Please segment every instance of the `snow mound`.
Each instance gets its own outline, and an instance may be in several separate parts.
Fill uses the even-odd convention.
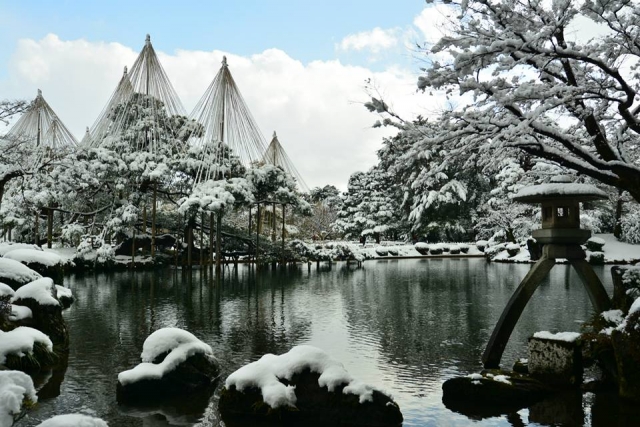
[[[566,332],[552,333],[548,331],[541,331],[534,333],[533,337],[541,339],[553,340],[558,341],[573,342],[580,338],[581,334],[576,332]]]
[[[0,244],[0,256],[4,257],[8,253],[17,249],[29,249],[39,251],[43,249],[36,245],[31,244],[19,243],[9,242],[5,242]]]
[[[4,332],[0,331],[0,364],[4,364],[6,360],[6,355],[14,354],[21,357],[29,353],[33,352],[34,343],[42,343],[50,351],[52,351],[53,347],[52,343],[48,336],[38,330],[28,327],[19,327],[8,332]]]
[[[56,290],[58,299],[65,298],[73,299],[73,294],[70,288],[67,288],[59,285],[55,285]]]
[[[13,297],[13,296],[15,293],[15,291],[9,286],[1,282],[0,283],[0,297],[8,295],[8,296]]]
[[[16,292],[12,300],[17,301],[20,299],[24,299],[31,298],[37,301],[41,305],[60,305],[59,301],[53,296],[54,288],[53,280],[50,278],[41,278],[19,288]]]
[[[108,427],[108,423],[101,419],[81,414],[68,414],[64,415],[57,415],[39,424],[37,427]]]
[[[20,413],[23,400],[27,398],[33,402],[37,402],[37,397],[33,382],[30,376],[22,372],[10,370],[8,371],[0,371],[0,426],[11,426],[13,423],[13,415]]]
[[[246,388],[255,387],[261,390],[263,401],[273,408],[284,406],[295,407],[296,403],[295,387],[283,384],[278,378],[291,380],[294,375],[308,369],[312,372],[320,374],[318,381],[319,387],[327,387],[331,393],[339,385],[348,384],[343,390],[343,394],[353,394],[359,396],[360,403],[371,401],[374,388],[352,378],[341,363],[331,358],[327,353],[313,346],[303,345],[294,347],[287,353],[278,356],[271,354],[264,355],[259,360],[246,365],[229,375],[225,383],[227,389],[233,386],[241,392]]]
[[[146,379],[159,379],[185,361],[194,354],[201,353],[213,355],[213,351],[209,345],[201,341],[192,334],[179,328],[164,328],[156,331],[148,337],[143,345],[143,350],[141,356],[142,363],[130,370],[121,372],[118,376],[118,381],[124,385]],[[152,363],[155,358],[167,352],[169,353],[161,363],[157,364]]]
[[[15,281],[21,283],[27,283],[41,278],[41,275],[28,267],[17,261],[3,257],[4,258],[0,258],[0,277]]]
[[[62,264],[63,262],[62,258],[58,255],[52,252],[46,252],[39,250],[21,248],[13,250],[5,254],[4,258],[14,260],[25,264],[34,263],[38,263],[50,267]]]

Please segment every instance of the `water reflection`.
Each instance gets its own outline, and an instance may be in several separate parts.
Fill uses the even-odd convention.
[[[266,353],[282,353],[302,342],[320,347],[342,362],[355,377],[390,391],[402,407],[406,426],[469,425],[469,417],[447,410],[442,403],[441,383],[450,377],[480,370],[480,357],[499,314],[530,266],[510,264],[490,264],[478,259],[441,259],[367,262],[362,269],[340,263],[330,266],[259,270],[242,265],[225,269],[221,278],[204,271],[167,270],[148,272],[71,276],[67,280],[78,300],[65,314],[69,327],[71,343],[67,370],[57,392],[42,395],[38,407],[17,425],[32,427],[53,414],[83,412],[102,417],[115,426],[168,425],[190,425],[200,419],[201,425],[220,425],[216,408],[217,394],[194,409],[179,405],[134,409],[119,407],[115,401],[116,374],[137,364],[144,340],[155,329],[170,326],[185,328],[212,346],[221,363],[223,376]],[[537,330],[579,330],[581,322],[591,317],[591,304],[576,275],[563,266],[554,267],[549,280],[541,285],[522,316],[503,357],[505,367],[517,358],[526,355],[526,339]],[[598,396],[592,402],[566,401],[567,410],[557,410],[554,402],[475,421],[480,425],[515,425],[544,424],[553,418],[564,424],[563,416],[596,426],[604,413],[624,414],[616,404]],[[596,271],[609,289],[611,285],[607,268]]]

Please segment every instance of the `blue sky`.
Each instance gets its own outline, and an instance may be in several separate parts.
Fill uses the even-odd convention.
[[[166,52],[182,49],[209,51],[215,49],[246,55],[257,53],[269,48],[279,48],[302,62],[339,58],[345,62],[361,63],[367,60],[362,56],[336,51],[335,44],[348,35],[377,27],[390,28],[406,26],[425,6],[421,0],[371,1],[352,0],[294,1],[156,1],[152,2],[120,1],[99,2],[85,1],[11,1],[1,0],[0,5],[0,36],[4,42],[0,45],[0,59],[6,63],[20,38],[40,39],[49,33],[54,33],[64,40],[83,38],[88,41],[114,41],[133,47],[142,46],[145,34],[150,33],[157,48]]]
[[[149,2],[125,1],[96,2],[86,1],[0,1],[0,98],[32,99],[38,89],[78,140],[99,114],[119,80],[124,65],[132,65],[148,33],[164,67],[188,113],[205,90],[219,66],[223,54],[228,56],[231,70],[266,140],[276,130],[280,141],[310,187],[333,184],[344,190],[351,172],[367,170],[376,162],[376,152],[385,137],[394,133],[391,129],[373,129],[371,125],[378,119],[361,105],[368,99],[364,82],[370,77],[387,101],[407,118],[420,114],[424,116],[442,107],[445,99],[416,93],[416,82],[424,55],[410,47],[431,37],[437,39],[438,8],[426,6],[424,0],[327,0],[319,2],[299,1],[159,1]]]

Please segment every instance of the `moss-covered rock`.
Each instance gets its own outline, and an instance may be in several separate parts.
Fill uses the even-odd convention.
[[[220,396],[219,409],[225,422],[243,421],[249,423],[264,421],[279,421],[293,425],[318,426],[338,425],[361,426],[398,426],[402,424],[403,418],[398,406],[386,395],[376,390],[372,393],[372,400],[360,403],[358,395],[342,393],[346,384],[337,387],[331,392],[325,387],[320,387],[318,381],[320,374],[312,372],[307,369],[300,373],[293,375],[291,381],[281,380],[282,384],[295,386],[296,403],[294,407],[284,405],[274,409],[264,402],[260,389],[256,388],[248,388],[240,392],[233,386],[223,389]]]

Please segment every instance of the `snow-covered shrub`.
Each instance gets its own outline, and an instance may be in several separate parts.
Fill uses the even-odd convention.
[[[431,246],[429,250],[431,255],[439,255],[443,253],[443,249],[441,244],[435,244]]]
[[[460,254],[460,247],[457,245],[452,245],[449,249],[449,253],[453,255]]]
[[[508,244],[506,247],[506,249],[510,257],[512,257],[516,255],[520,252],[520,247],[518,244],[512,243],[513,244]]]
[[[621,228],[621,233],[620,240],[629,243],[636,244],[640,244],[640,204],[634,203],[630,204],[628,212],[623,216],[620,222]]]
[[[375,248],[375,250],[376,254],[382,257],[387,256],[388,256],[389,252],[387,248],[380,246],[379,246]]]
[[[389,247],[388,250],[389,255],[392,256],[397,256],[399,255],[399,251],[397,247]]]
[[[450,250],[450,245],[446,243],[441,243],[440,246],[443,252],[449,252]]]
[[[76,249],[76,258],[83,259],[87,259],[87,256],[93,252],[93,245],[90,238],[85,237],[80,243]]]
[[[597,237],[592,237],[586,242],[586,246],[587,250],[594,252],[599,252],[603,251],[603,248],[606,242],[602,239]]]
[[[113,245],[102,242],[102,245],[98,248],[96,252],[97,258],[96,258],[99,263],[109,263],[115,260],[115,249]]]
[[[476,243],[476,245],[477,249],[481,252],[484,252],[488,244],[487,240],[478,240]]]
[[[33,405],[37,400],[37,394],[31,377],[23,372],[8,370],[0,371],[0,426],[11,426],[14,422],[14,418],[19,416],[23,407],[27,407]]]
[[[82,237],[85,231],[83,225],[76,223],[67,224],[62,227],[61,234],[62,241],[73,242],[77,243]]]
[[[493,258],[501,252],[506,249],[506,244],[504,243],[500,243],[495,245],[486,247],[484,251],[485,255],[491,259]]]
[[[604,264],[605,259],[605,255],[604,252],[596,251],[594,252],[590,252],[588,259],[588,262],[591,264],[600,265]]]
[[[423,242],[417,242],[414,246],[415,250],[421,254],[422,255],[427,255],[429,252],[429,246],[427,243]]]
[[[463,243],[458,245],[458,248],[459,246],[461,252],[465,254],[468,253],[469,249],[469,245]]]

